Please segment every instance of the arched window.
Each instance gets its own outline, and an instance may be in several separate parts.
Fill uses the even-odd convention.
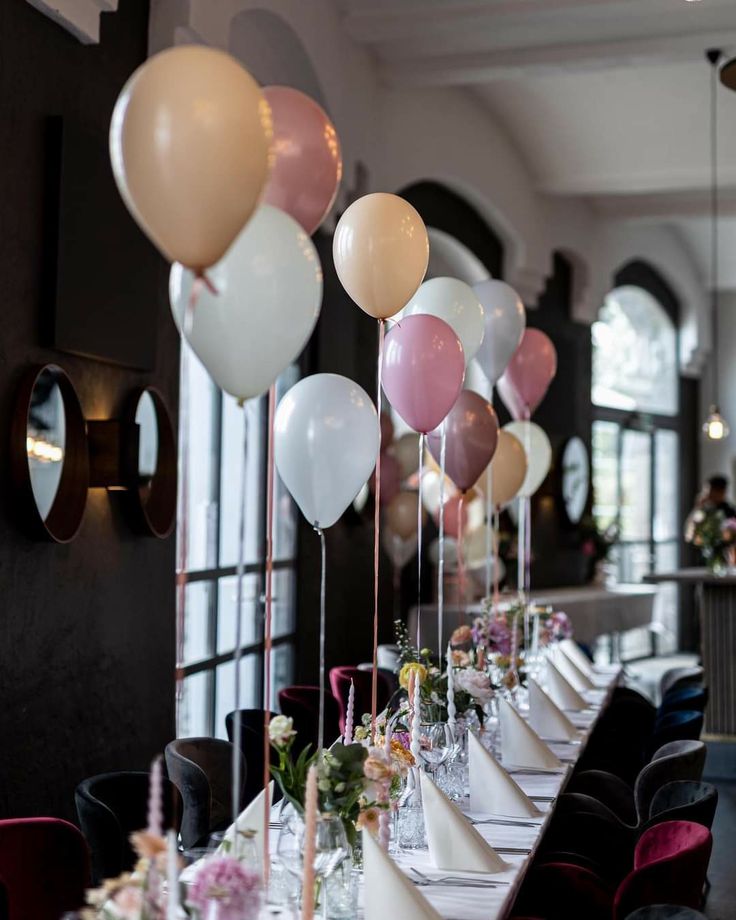
[[[639,582],[646,573],[676,569],[679,563],[679,543],[681,516],[679,505],[679,380],[676,324],[669,312],[652,292],[634,284],[622,284],[609,293],[592,328],[593,359],[591,396],[594,407],[593,454],[594,515],[599,530],[611,529],[617,531],[617,543],[610,557],[620,582]],[[677,628],[677,595],[666,588],[660,592],[655,613],[655,631],[660,632],[662,651],[675,647]],[[626,637],[626,654],[633,656],[648,653],[648,637],[634,630]]]

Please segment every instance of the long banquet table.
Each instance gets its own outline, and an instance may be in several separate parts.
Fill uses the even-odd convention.
[[[412,866],[430,878],[450,875],[468,878],[468,887],[433,885],[420,887],[421,892],[445,920],[501,920],[508,916],[527,870],[540,843],[554,809],[554,801],[535,803],[545,812],[541,819],[511,819],[535,824],[533,828],[495,824],[477,824],[476,828],[509,865],[501,874],[480,876],[484,880],[498,881],[497,888],[473,888],[472,883],[480,877],[469,873],[439,871],[432,866],[427,850],[401,852],[392,857],[408,875]],[[559,758],[574,763],[566,763],[564,770],[556,773],[512,772],[514,779],[529,796],[554,799],[563,791],[576,760],[580,757],[600,714],[608,704],[614,688],[620,680],[621,666],[611,665],[598,668],[595,677],[597,688],[583,693],[590,706],[581,713],[567,713],[580,732],[580,742],[549,745]],[[490,815],[470,815],[467,798],[461,809],[472,817],[487,819]],[[529,850],[528,854],[509,854],[502,851],[508,848]],[[363,918],[361,885],[359,916]]]

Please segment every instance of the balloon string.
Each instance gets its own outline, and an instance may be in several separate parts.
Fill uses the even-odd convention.
[[[268,403],[267,491],[266,542],[266,569],[263,667],[264,675],[263,785],[265,799],[268,805],[268,790],[270,783],[270,739],[269,735],[271,696],[272,613],[274,495],[275,470],[274,451],[274,420],[276,405],[276,385],[272,384],[269,390]],[[263,868],[264,885],[267,885],[270,871],[269,828],[270,815],[268,806],[264,809],[263,844],[264,863]]]
[[[486,470],[486,501],[485,514],[486,536],[485,597],[487,598],[491,597],[492,574],[492,561],[491,557],[493,545],[493,506],[492,495],[493,481],[492,464],[490,461]],[[493,404],[493,385],[491,389],[488,399],[491,405]]]
[[[499,542],[500,538],[499,531],[499,509],[497,505],[494,511],[493,531],[494,553],[494,562],[493,566],[494,572],[493,599],[493,608],[495,613],[498,612],[500,601],[500,591],[499,587],[500,575],[499,548]]]
[[[202,271],[196,276],[200,280],[213,296],[219,296],[219,292],[218,290],[212,281],[204,271]]]
[[[519,496],[517,499],[517,590],[519,597],[519,602],[523,604],[524,600],[525,558],[524,558],[526,542],[525,539],[525,518],[523,506],[523,499]]]
[[[441,429],[440,466],[439,511],[439,549],[438,572],[438,622],[437,626],[438,632],[438,654],[441,658],[444,646],[443,638],[444,632],[444,565],[445,543],[444,511],[445,493],[446,445],[446,421],[443,421]]]
[[[318,736],[318,749],[320,760],[323,756],[324,740],[325,676],[325,644],[326,622],[326,546],[324,532],[315,522],[314,529],[320,538],[321,552],[320,608],[319,655],[319,713]]]
[[[465,564],[463,546],[464,536],[463,515],[464,509],[465,493],[461,492],[458,504],[458,537],[457,550],[458,572],[458,625],[462,624],[464,618],[465,606]]]
[[[177,631],[176,669],[176,690],[177,726],[180,722],[184,692],[184,681],[183,668],[185,648],[186,600],[186,575],[188,552],[189,463],[189,435],[190,411],[189,372],[190,355],[188,343],[182,339],[181,345],[179,430],[180,434],[179,454],[180,460],[180,477],[178,519],[178,559],[176,579]]]
[[[524,615],[524,640],[525,648],[529,648],[531,638],[530,605],[531,559],[531,498],[528,494],[523,497],[523,504],[524,524],[524,562],[523,585]],[[531,466],[531,441],[530,412],[528,407],[525,412],[525,429],[524,448],[526,453],[528,466]]]
[[[240,664],[242,656],[242,613],[245,561],[245,505],[247,476],[248,422],[247,405],[243,402],[243,431],[242,464],[239,503],[238,548],[235,631],[234,673],[234,703],[232,769],[232,800],[233,822],[235,826],[239,815],[241,780],[241,685]]]
[[[378,642],[380,534],[381,464],[382,438],[381,428],[382,408],[382,377],[383,351],[385,331],[385,321],[379,318],[378,356],[377,361],[377,408],[379,424],[379,447],[376,465],[375,488],[374,529],[374,602],[373,635],[372,677],[371,694],[371,736],[375,739],[376,729],[378,682]]]
[[[421,648],[421,610],[422,546],[422,524],[424,459],[425,437],[425,433],[420,433],[419,441],[418,486],[417,536],[418,540],[418,561],[417,572],[418,576],[417,599],[416,647],[418,652]]]

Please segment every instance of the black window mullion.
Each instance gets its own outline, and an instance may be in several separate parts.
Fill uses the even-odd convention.
[[[212,451],[214,458],[212,500],[216,510],[214,526],[214,560],[209,560],[218,569],[220,564],[222,472],[223,396],[220,388],[214,388],[214,422],[212,434]],[[209,624],[212,655],[217,656],[217,649],[219,626],[219,577],[210,581],[209,614]],[[209,673],[209,735],[215,735],[216,707],[216,675],[214,665]]]

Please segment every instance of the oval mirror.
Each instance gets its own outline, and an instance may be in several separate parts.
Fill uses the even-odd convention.
[[[57,365],[45,365],[31,370],[22,380],[12,426],[11,464],[22,521],[37,535],[62,543],[69,542],[77,533],[83,516],[89,482],[89,467],[85,420],[75,389],[65,372]]]
[[[136,445],[133,455],[134,459],[133,481],[130,493],[133,498],[139,524],[145,532],[163,539],[172,532],[176,517],[176,485],[177,467],[176,446],[173,427],[165,401],[159,392],[153,388],[146,388],[137,395],[132,407],[132,419]]]

